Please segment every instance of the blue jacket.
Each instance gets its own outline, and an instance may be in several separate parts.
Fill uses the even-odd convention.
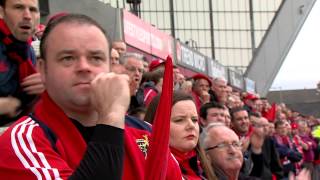
[[[34,98],[34,96],[30,96],[23,93],[19,92],[20,88],[18,71],[18,64],[8,58],[6,54],[6,49],[5,45],[1,42],[0,43],[0,97],[4,97],[11,96],[18,98],[20,100],[22,104],[21,108],[28,106],[28,105]],[[36,57],[33,49],[32,46],[29,46],[29,52],[28,50],[29,58],[31,59],[33,64],[35,65],[36,61]],[[1,126],[13,120],[13,119],[7,117],[1,114],[0,119],[0,126]]]

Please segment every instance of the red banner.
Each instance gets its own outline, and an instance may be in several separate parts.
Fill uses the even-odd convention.
[[[151,25],[145,22],[129,12],[123,9],[123,16],[124,34],[125,42],[130,45],[144,51],[148,53],[164,59],[169,55],[172,56],[172,37],[163,32],[162,32]]]

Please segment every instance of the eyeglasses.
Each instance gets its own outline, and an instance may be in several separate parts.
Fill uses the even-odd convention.
[[[143,68],[139,68],[131,66],[127,66],[125,67],[128,71],[133,72],[139,71],[137,72],[142,73],[144,72],[144,69]]]
[[[223,149],[230,148],[232,146],[233,148],[240,149],[242,148],[242,143],[239,141],[235,141],[231,143],[224,142],[211,147],[206,148],[205,151],[207,151],[218,148],[219,149]]]

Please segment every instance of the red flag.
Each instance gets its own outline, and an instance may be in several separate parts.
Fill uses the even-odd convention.
[[[276,117],[276,105],[277,104],[273,103],[270,109],[266,112],[264,112],[262,113],[263,117],[264,117],[270,121],[270,122],[274,122],[274,121]]]
[[[173,69],[172,60],[170,56],[168,56],[165,62],[165,70],[164,74],[163,81],[162,91],[159,104],[155,115],[153,125],[152,132],[150,140],[150,144],[146,161],[145,172],[145,180],[164,180],[166,177],[167,168],[168,164],[169,150],[169,143],[170,123],[172,102],[173,88]]]

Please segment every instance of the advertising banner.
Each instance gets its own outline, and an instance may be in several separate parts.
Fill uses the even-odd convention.
[[[183,44],[182,45],[179,41],[175,41],[177,42],[176,48],[177,54],[177,61],[176,63],[180,65],[188,68],[193,70],[194,71],[202,73],[207,74],[207,68],[206,57],[200,53]]]
[[[227,68],[218,62],[210,58],[207,58],[208,70],[208,75],[213,78],[221,78],[226,80],[227,81],[228,81],[228,77]]]
[[[230,69],[230,68],[228,69],[229,75],[229,83],[233,86],[242,90],[244,90],[244,84],[243,75],[242,77],[241,73],[235,71]]]
[[[246,77],[244,78],[245,82],[245,90],[250,93],[255,94],[256,92],[255,91],[255,87],[256,85],[254,81]]]
[[[123,20],[124,38],[125,42],[130,45],[136,48],[148,53],[164,59],[169,55],[173,58],[172,47],[172,37],[163,32],[162,32],[151,25],[145,22],[129,12],[123,9]]]

